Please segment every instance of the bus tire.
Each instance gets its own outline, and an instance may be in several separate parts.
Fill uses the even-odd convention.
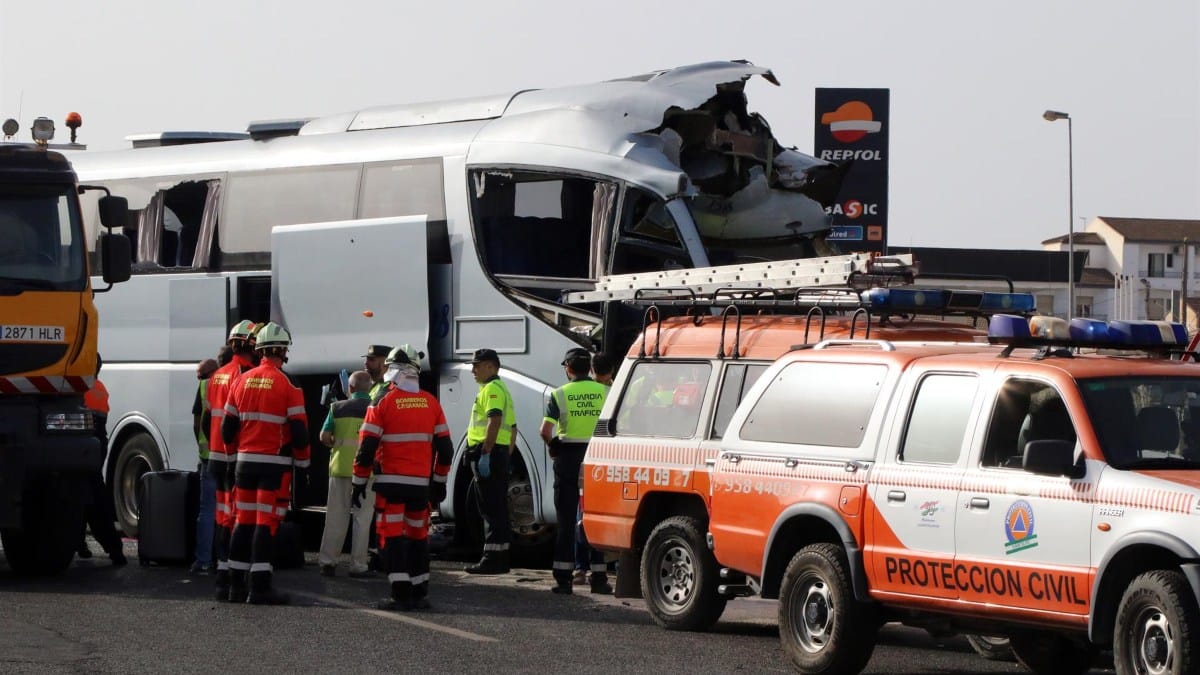
[[[144,474],[162,470],[163,464],[157,444],[148,433],[140,431],[128,437],[120,447],[109,473],[109,480],[113,495],[115,513],[118,524],[126,536],[136,537],[138,532],[138,506],[141,487],[141,478]]]
[[[9,528],[0,532],[9,566],[15,574],[26,576],[46,576],[59,574],[68,568],[83,537],[83,510],[78,483],[46,475],[25,488],[20,528]]]
[[[874,606],[855,600],[849,566],[844,552],[840,546],[828,543],[818,543],[806,547],[797,552],[788,565],[781,584],[779,608],[779,628],[782,649],[799,671],[812,674],[858,674],[869,662],[875,646],[879,623]]]
[[[659,523],[651,532],[645,544],[641,562],[641,591],[654,621],[667,630],[704,631],[716,623],[725,609],[727,599],[718,594],[719,574],[717,562],[705,542],[703,524],[690,516],[674,516]]]
[[[1113,643],[1115,668],[1118,672],[1180,674],[1197,672],[1200,659],[1197,655],[1196,629],[1200,616],[1186,578],[1178,570],[1157,570],[1142,574],[1134,579],[1123,595],[1117,614]]]

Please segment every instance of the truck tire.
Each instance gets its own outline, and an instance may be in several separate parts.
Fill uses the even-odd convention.
[[[72,482],[62,484],[54,478],[48,477],[38,480],[26,489],[23,501],[21,527],[2,530],[0,534],[9,566],[15,574],[25,576],[46,576],[60,574],[70,565],[83,535],[83,510],[78,491]]]
[[[1022,632],[1011,635],[1010,646],[1017,661],[1028,670],[1037,675],[1082,675],[1091,669],[1099,651],[1083,639],[1077,639],[1054,633],[1040,632]]]
[[[781,642],[784,651],[799,671],[813,675],[851,675],[860,672],[869,662],[875,646],[879,625],[878,614],[873,606],[859,602],[854,597],[849,566],[844,551],[836,544],[820,543],[805,547],[795,554],[787,568],[781,584],[779,611],[779,625]]]
[[[1200,659],[1196,654],[1196,628],[1200,613],[1192,597],[1188,583],[1181,572],[1174,570],[1156,570],[1139,575],[1124,592],[1117,613],[1113,642],[1115,667],[1118,673],[1161,673],[1165,675],[1181,675],[1200,672]]]
[[[118,525],[127,537],[136,537],[138,533],[138,503],[141,486],[141,477],[147,473],[163,470],[163,464],[159,450],[153,438],[147,432],[137,432],[128,437],[118,451],[109,473],[109,481],[113,494],[115,512]]]
[[[717,562],[705,543],[703,524],[693,517],[675,516],[662,521],[652,531],[646,543],[641,562],[641,589],[648,608],[656,623],[669,630],[705,631],[718,621],[728,600],[718,594],[719,574]]]
[[[978,655],[987,660],[994,661],[1015,661],[1010,645],[1009,637],[1001,636],[970,634],[966,634],[965,637],[971,647]]]

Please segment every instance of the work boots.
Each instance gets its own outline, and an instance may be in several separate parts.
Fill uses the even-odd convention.
[[[590,589],[592,594],[609,595],[613,594],[613,588],[608,582],[606,574],[597,574],[593,573],[590,579]]]
[[[230,587],[231,583],[229,570],[225,569],[220,569],[216,571],[215,580],[215,597],[217,601],[222,602],[230,601]]]
[[[247,601],[248,594],[247,581],[248,572],[240,570],[231,570],[229,575],[230,579],[230,583],[228,589],[228,601],[232,603],[243,603]]]
[[[470,574],[485,575],[496,575],[509,573],[511,569],[507,552],[498,552],[484,555],[480,562],[465,568],[465,572]]]
[[[245,600],[248,604],[261,605],[284,605],[290,603],[290,597],[285,593],[279,592],[272,588],[272,572],[259,571],[251,573],[250,578],[251,583],[249,592]]]

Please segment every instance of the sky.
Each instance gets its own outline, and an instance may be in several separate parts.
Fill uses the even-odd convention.
[[[243,131],[251,120],[317,116],[379,105],[438,100],[599,81],[709,60],[742,59],[773,69],[781,88],[756,79],[747,87],[750,109],[765,116],[781,143],[812,153],[815,87],[877,87],[891,89],[889,220],[890,245],[1036,249],[1044,239],[1067,233],[1072,184],[1077,230],[1095,216],[1200,219],[1200,4],[1193,0],[1015,0],[1008,2],[905,0],[660,3],[649,0],[578,3],[560,0],[418,3],[399,1],[288,2],[113,0],[107,2],[0,0],[0,117],[19,117],[24,136],[34,116],[52,117],[65,141],[62,121],[70,110],[83,114],[80,141],[100,150],[128,147],[126,135],[169,130]],[[1041,119],[1048,107],[1072,115],[1073,153],[1068,152],[1068,124]],[[1074,154],[1074,180],[1068,181],[1068,156]]]

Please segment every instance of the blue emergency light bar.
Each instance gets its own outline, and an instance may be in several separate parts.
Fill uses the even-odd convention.
[[[1183,324],[1161,321],[1118,321],[1106,322],[1084,318],[1073,318],[1069,323],[1060,318],[1040,316],[1029,318],[1007,314],[995,314],[989,321],[988,337],[990,342],[1020,346],[1057,346],[1159,351],[1185,347],[1189,341]]]
[[[1032,313],[1037,308],[1034,296],[1028,293],[1006,293],[950,290],[927,288],[873,288],[862,292],[861,299],[872,313],[919,313],[928,314],[949,313],[992,314],[998,312]]]

